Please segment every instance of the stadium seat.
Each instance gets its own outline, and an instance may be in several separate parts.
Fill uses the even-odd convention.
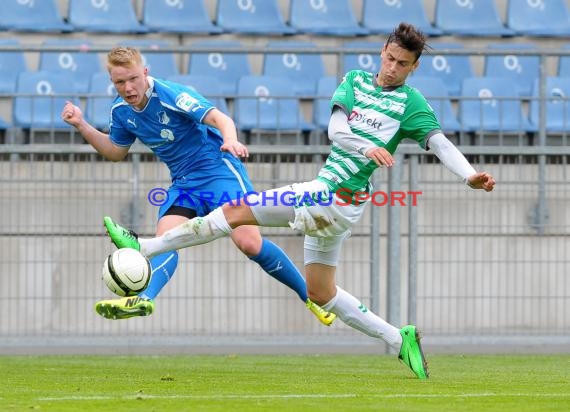
[[[25,32],[70,32],[74,31],[74,27],[64,21],[58,9],[56,0],[29,1],[13,0],[3,0],[0,15],[0,30],[7,30]]]
[[[507,78],[499,77],[482,77],[470,77],[463,80],[461,99],[459,103],[459,119],[463,130],[477,132],[485,131],[492,132],[529,132],[537,130],[530,123],[527,117],[523,115],[522,104],[517,90],[515,81]]]
[[[60,72],[69,76],[72,78],[76,91],[80,93],[86,93],[88,89],[90,79],[93,73],[103,70],[98,54],[89,50],[92,44],[88,40],[80,39],[52,39],[44,41],[43,46],[56,47],[60,46],[74,49],[67,51],[41,51],[38,70],[56,72]]]
[[[110,79],[109,75],[106,71],[103,71],[92,74],[89,84],[89,94],[86,100],[85,113],[86,119],[96,128],[103,131],[108,131],[109,126],[111,105],[114,99],[117,95],[116,90]]]
[[[88,32],[113,33],[147,33],[149,30],[138,21],[132,0],[93,1],[91,0],[69,0],[68,7],[68,20],[74,26],[76,30]]]
[[[0,94],[11,94],[15,91],[16,81],[18,74],[27,70],[27,67],[24,54],[19,48],[21,43],[15,39],[0,39],[0,47],[8,46],[18,48],[12,51],[0,51]]]
[[[276,0],[251,0],[247,1],[233,0],[217,0],[216,21],[217,26],[228,32],[240,34],[251,34],[284,35],[295,34],[297,31],[285,23]]]
[[[462,43],[432,43],[433,51],[425,53],[421,56],[419,65],[412,76],[435,76],[443,79],[451,96],[456,96],[460,94],[463,79],[474,76],[474,70],[469,56],[464,54],[450,55],[452,54],[438,54],[438,50],[446,50],[463,49]]]
[[[369,34],[368,30],[359,25],[352,8],[352,2],[348,0],[322,0],[317,2],[310,0],[290,0],[289,24],[301,33],[331,36],[364,36]]]
[[[141,49],[144,64],[149,70],[149,75],[158,78],[166,78],[180,73],[176,60],[176,57],[174,53],[170,51],[159,52],[158,50],[164,49],[172,46],[168,41],[151,39],[139,39],[135,40],[127,40],[120,42],[120,45],[133,47]],[[151,49],[147,51],[142,51],[145,49]],[[156,52],[152,50],[157,50]]]
[[[65,102],[69,100],[78,103],[77,94],[73,82],[69,81],[68,76],[62,73],[58,73],[41,71],[23,72],[19,74],[16,86],[16,95],[13,101],[13,125],[24,129],[37,128],[45,129],[58,128],[70,128],[61,118],[60,114]]]
[[[408,78],[408,84],[418,89],[428,101],[430,105],[433,109],[437,117],[444,132],[457,132],[461,130],[461,127],[454,112],[450,96],[445,83],[441,78],[432,76],[412,76]]]
[[[509,0],[507,8],[507,27],[515,31],[517,35],[536,37],[566,37],[570,36],[570,15],[566,0],[518,1]]]
[[[212,76],[217,78],[222,88],[222,93],[228,97],[235,97],[237,90],[237,83],[240,77],[252,74],[248,53],[239,51],[226,53],[216,51],[220,49],[239,49],[244,46],[238,41],[211,41],[205,40],[196,42],[191,45],[193,52],[190,54],[188,66],[188,74]],[[202,48],[204,52],[199,51]]]
[[[530,97],[534,80],[540,76],[540,55],[523,55],[505,54],[503,55],[487,55],[485,59],[484,70],[484,75],[490,77],[506,77],[515,80],[520,96]],[[537,49],[535,45],[524,43],[499,43],[489,45],[490,49],[507,49],[526,51],[531,51]]]
[[[570,129],[570,77],[553,77],[551,76],[546,78],[545,98],[547,99],[545,106],[545,119],[546,131],[551,132],[568,132]],[[540,125],[540,84],[538,79],[534,82],[532,95],[533,99],[530,104],[530,121],[537,129]]]
[[[184,74],[186,75],[176,75],[168,77],[167,80],[185,85],[192,88],[212,102],[218,109],[227,114],[230,114],[227,104],[218,80],[214,76],[194,75]]]
[[[301,112],[299,99],[295,94],[293,84],[289,79],[280,77],[257,75],[251,75],[240,78],[238,85],[238,95],[235,102],[236,111],[235,116],[239,130],[249,131],[258,129],[269,130],[297,130],[308,131],[313,130],[314,126],[304,120]]]
[[[317,90],[313,110],[313,120],[317,128],[326,132],[328,130],[328,126],[331,113],[330,102],[334,92],[339,84],[339,82],[337,78],[333,76],[327,76],[320,78],[317,84]]]
[[[264,75],[289,78],[294,85],[295,93],[299,96],[309,97],[314,96],[318,79],[325,75],[325,65],[321,54],[317,53],[303,53],[279,52],[273,53],[266,51],[264,55],[262,74]],[[313,42],[290,41],[273,41],[267,43],[266,48],[269,49],[273,48],[277,49],[284,48],[314,49],[316,46]]]
[[[403,1],[377,0],[363,0],[363,4],[361,24],[373,34],[390,34],[399,23],[403,21],[412,24],[421,30],[425,35],[432,36],[437,36],[442,35],[442,31],[432,25],[427,16],[422,0],[407,0]]]
[[[342,60],[343,64],[341,73],[345,73],[351,70],[363,70],[375,73],[379,72],[381,63],[380,54],[382,43],[366,41],[352,41],[344,44],[344,49],[346,49]],[[353,52],[352,49],[369,49],[374,52],[367,53]]]
[[[514,36],[514,30],[507,28],[499,18],[498,11],[494,0],[436,0],[435,11],[435,26],[443,31],[444,35],[488,37]]]
[[[218,34],[222,32],[221,28],[213,24],[208,14],[205,4],[205,0],[144,0],[142,11],[142,24],[151,31],[167,33],[192,34]]]

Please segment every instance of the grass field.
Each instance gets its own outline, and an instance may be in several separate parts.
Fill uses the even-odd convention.
[[[431,378],[424,381],[418,380],[392,356],[349,355],[259,355],[206,356],[0,356],[0,411],[11,411],[167,411],[423,411],[570,411],[570,355],[464,356],[433,355],[429,357]]]

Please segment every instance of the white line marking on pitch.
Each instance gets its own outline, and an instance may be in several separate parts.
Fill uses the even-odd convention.
[[[305,398],[309,399],[314,398],[386,398],[450,398],[507,397],[560,397],[565,398],[570,397],[570,393],[559,393],[555,394],[537,393],[468,393],[464,394],[311,394],[285,394],[281,395],[277,394],[259,395],[166,395],[148,395],[144,394],[129,396],[111,397],[113,396],[74,396],[52,397],[41,397],[36,400],[41,401],[61,401],[78,400],[80,401],[125,399],[123,400],[148,399],[192,399],[209,400],[232,399],[274,399]]]

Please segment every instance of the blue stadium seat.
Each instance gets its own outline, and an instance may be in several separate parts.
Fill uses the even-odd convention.
[[[46,46],[74,48],[73,50],[65,51],[41,51],[38,70],[64,73],[72,78],[76,91],[80,93],[84,93],[88,90],[90,78],[93,73],[104,70],[98,54],[89,50],[92,45],[90,41],[82,39],[49,39],[42,44]]]
[[[314,103],[313,112],[313,120],[316,127],[326,132],[328,130],[328,126],[331,113],[330,102],[334,92],[339,84],[339,82],[337,78],[333,76],[326,76],[319,79],[317,86],[317,90]]]
[[[267,130],[296,130],[309,131],[314,129],[314,125],[305,121],[301,112],[299,99],[295,94],[292,82],[286,78],[258,75],[240,77],[238,84],[238,96],[235,101],[235,119],[240,130],[248,131],[260,129]]]
[[[0,30],[5,30],[29,32],[70,32],[74,31],[74,27],[64,21],[59,12],[56,0],[29,1],[13,0],[3,0],[1,4],[0,21]]]
[[[566,0],[517,1],[509,0],[507,8],[507,27],[515,31],[517,35],[540,37],[566,37],[570,36],[570,15]]]
[[[412,76],[435,76],[443,79],[451,96],[456,96],[460,94],[463,80],[465,78],[474,76],[474,70],[470,59],[468,55],[438,54],[438,50],[447,50],[463,49],[462,43],[438,43],[432,45],[434,50],[421,56],[419,65]]]
[[[158,78],[166,78],[180,73],[176,60],[176,57],[174,53],[170,51],[159,52],[158,50],[164,49],[172,46],[168,41],[152,39],[139,39],[135,40],[125,40],[119,43],[120,45],[134,47],[141,50],[144,64],[149,68],[149,75]],[[150,50],[146,51],[142,51],[145,48]],[[157,50],[156,52],[152,50]]]
[[[212,76],[182,74],[184,75],[176,75],[168,77],[167,80],[181,84],[192,88],[212,102],[219,110],[229,115],[230,113],[226,100],[221,89],[220,84],[216,78]]]
[[[361,24],[373,34],[390,34],[399,23],[403,21],[412,24],[421,30],[425,35],[432,36],[437,36],[442,35],[442,31],[432,25],[427,16],[422,0],[399,0],[395,1],[383,0],[364,0],[363,4]]]
[[[461,130],[461,127],[454,112],[450,96],[446,86],[444,82],[441,78],[432,76],[412,76],[408,78],[408,84],[418,89],[428,101],[436,114],[442,128],[443,132],[457,132]]]
[[[534,80],[540,76],[540,55],[523,55],[506,54],[504,55],[487,55],[485,59],[484,71],[484,75],[490,77],[506,77],[515,80],[520,96],[530,97]],[[499,43],[489,45],[489,49],[510,49],[515,50],[530,51],[538,49],[534,45],[525,43]]]
[[[222,88],[222,92],[228,97],[235,97],[237,90],[237,81],[243,76],[249,75],[253,74],[247,53],[238,50],[244,46],[238,41],[212,41],[204,40],[192,44],[192,48],[193,52],[190,54],[188,66],[188,74],[213,76],[217,78]],[[219,52],[216,50],[223,49],[237,49],[237,52]],[[204,50],[202,53],[200,49]]]
[[[497,8],[495,4],[495,0],[436,0],[435,15],[435,26],[443,31],[445,35],[467,36],[498,37],[515,35],[514,31],[505,26],[499,17]]]
[[[219,27],[228,32],[242,34],[261,34],[284,35],[295,34],[297,31],[285,23],[276,0],[251,0],[247,1],[233,0],[217,0],[216,23]]]
[[[11,51],[0,51],[0,94],[12,94],[15,90],[17,75],[22,72],[27,71],[27,67],[24,54],[21,50],[17,49]],[[20,47],[20,42],[15,39],[0,39],[0,46]]]
[[[114,99],[117,95],[116,89],[110,79],[109,74],[105,71],[93,73],[90,79],[89,86],[89,97],[86,99],[85,114],[86,119],[96,128],[103,131],[108,131],[109,127],[111,105]]]
[[[93,1],[91,0],[69,0],[68,9],[68,21],[78,30],[88,32],[113,33],[147,33],[149,30],[138,21],[132,0]]]
[[[173,2],[172,0],[144,0],[142,12],[142,24],[151,31],[167,33],[192,34],[220,34],[223,30],[219,27],[214,25],[209,16],[206,8],[204,0],[178,0]]]
[[[355,16],[351,1],[347,0],[322,0],[317,2],[310,0],[290,0],[290,16],[289,21],[290,25],[302,33],[332,36],[364,36],[370,33],[365,27],[360,26]]]
[[[294,85],[295,93],[299,96],[309,97],[314,95],[316,90],[316,84],[319,78],[325,75],[325,65],[321,54],[317,53],[297,53],[285,52],[271,53],[267,50],[264,55],[262,74],[264,75],[289,78]],[[272,41],[267,43],[266,48],[313,49],[318,46],[311,42],[291,41]]]
[[[547,132],[568,132],[570,129],[570,77],[553,77],[551,76],[546,78],[546,89],[545,98],[547,99],[545,107],[545,124]],[[530,121],[537,129],[540,125],[540,103],[539,99],[540,93],[540,84],[538,79],[534,82],[532,95],[533,99],[530,104]]]
[[[459,119],[463,130],[477,132],[481,131],[496,132],[507,132],[536,131],[535,127],[531,125],[527,117],[523,115],[522,104],[518,94],[515,81],[507,78],[499,77],[482,77],[470,77],[463,81],[461,99],[459,103]]]
[[[66,129],[70,127],[60,118],[61,111],[67,100],[75,101],[78,105],[77,93],[72,82],[69,81],[68,76],[62,73],[58,73],[41,71],[23,72],[19,74],[16,87],[16,95],[13,100],[13,125],[24,129],[37,128],[45,129],[52,128]]]
[[[381,65],[380,53],[382,45],[378,42],[362,41],[354,41],[343,44],[346,51],[344,54],[342,72],[343,74],[351,70],[363,70],[374,73],[379,72]],[[353,49],[369,49],[374,51],[369,53],[352,52]]]

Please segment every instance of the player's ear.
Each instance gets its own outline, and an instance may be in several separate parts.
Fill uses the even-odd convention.
[[[418,67],[420,63],[420,59],[419,58],[413,63],[412,68],[411,72],[412,70],[412,72],[416,70]]]

